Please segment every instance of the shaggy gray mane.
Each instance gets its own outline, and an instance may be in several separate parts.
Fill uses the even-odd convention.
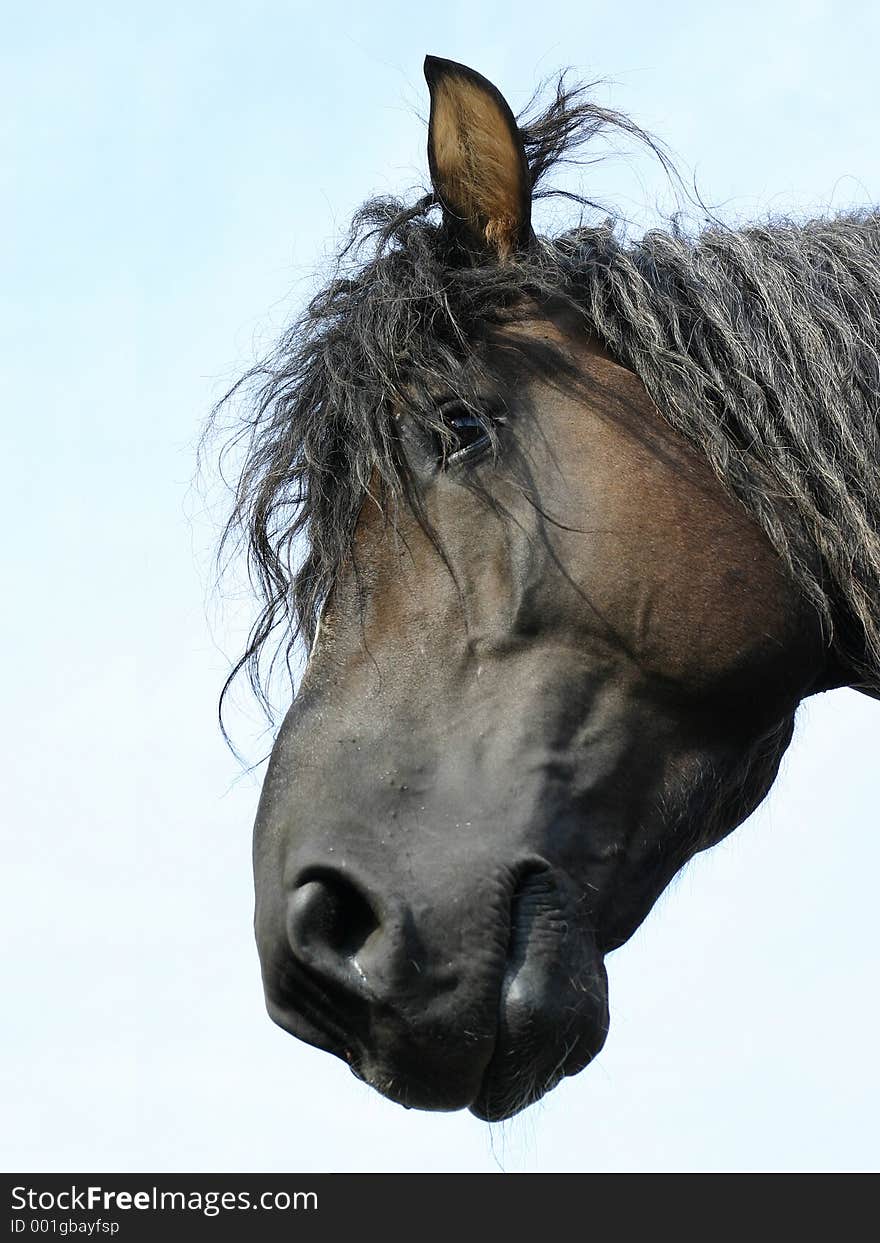
[[[821,617],[843,661],[872,688],[880,687],[880,222],[876,213],[853,213],[805,223],[777,222],[734,230],[714,226],[692,241],[674,232],[652,231],[630,248],[621,247],[608,227],[579,234],[575,244],[580,294],[590,327],[620,361],[638,374],[664,418],[707,456],[719,479],[752,513]]]
[[[528,252],[503,265],[459,250],[444,227],[437,200],[429,193],[411,205],[395,199],[371,200],[357,213],[334,275],[264,361],[250,371],[219,404],[216,416],[233,399],[245,406],[226,447],[245,450],[221,550],[243,545],[262,608],[224,691],[242,669],[266,707],[266,648],[288,660],[296,639],[311,644],[321,608],[349,554],[352,532],[370,480],[378,486],[381,504],[418,503],[395,433],[393,409],[444,436],[431,396],[442,387],[479,413],[479,377],[466,388],[460,363],[482,331],[523,296],[565,298],[579,309],[586,325],[620,362],[638,374],[663,417],[707,457],[722,484],[751,512],[821,618],[828,642],[865,687],[880,688],[880,433],[880,219],[868,211],[801,223],[782,221],[733,230],[714,222],[694,239],[673,226],[628,244],[613,219],[538,239]],[[560,80],[550,105],[531,121],[519,119],[535,194],[540,197],[547,172],[609,127],[657,146],[628,119],[599,107]]]

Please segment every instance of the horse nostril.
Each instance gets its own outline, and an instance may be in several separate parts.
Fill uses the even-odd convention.
[[[291,895],[289,910],[289,933],[293,948],[311,954],[329,951],[337,958],[352,959],[379,925],[379,919],[369,902],[351,882],[337,873],[320,873],[300,883]]]

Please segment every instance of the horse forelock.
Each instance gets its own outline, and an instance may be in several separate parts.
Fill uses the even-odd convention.
[[[242,543],[263,606],[229,682],[243,669],[266,707],[264,657],[271,638],[288,663],[297,638],[311,646],[323,605],[348,556],[358,512],[370,486],[378,487],[380,504],[401,496],[416,504],[394,428],[401,411],[442,437],[446,429],[434,410],[437,394],[452,395],[477,409],[487,380],[473,364],[472,346],[486,326],[522,298],[563,297],[581,310],[586,325],[615,357],[638,375],[664,418],[707,456],[721,483],[748,508],[823,619],[827,637],[869,686],[880,686],[880,493],[875,485],[880,459],[880,218],[870,211],[805,222],[777,220],[738,230],[713,222],[695,237],[672,225],[628,244],[614,218],[545,238],[503,265],[460,253],[444,229],[433,194],[408,205],[394,198],[372,199],[358,211],[335,272],[266,360],[248,372],[217,406],[244,397],[246,411],[226,447],[243,446],[244,454],[222,548]],[[561,82],[548,109],[521,126],[534,189],[552,167],[605,127],[621,129],[663,152],[627,118],[603,109]]]

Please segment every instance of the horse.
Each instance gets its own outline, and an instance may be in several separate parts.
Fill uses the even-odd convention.
[[[225,538],[243,542],[262,608],[229,682],[243,670],[264,700],[270,671],[305,650],[305,671],[275,739],[254,828],[255,927],[268,1013],[285,1031],[342,1059],[357,1077],[406,1108],[470,1111],[491,1122],[513,1116],[596,1058],[610,1029],[605,956],[631,938],[671,879],[696,854],[723,840],[761,803],[774,781],[803,699],[843,686],[880,698],[880,217],[869,211],[732,228],[709,218],[695,234],[674,221],[630,242],[613,219],[580,220],[555,236],[537,235],[531,213],[553,169],[602,132],[626,133],[663,150],[630,119],[592,103],[588,89],[559,80],[549,105],[516,119],[499,89],[470,67],[428,56],[430,189],[413,202],[373,198],[358,211],[334,273],[273,351],[229,392],[250,403],[234,442],[245,449]]]

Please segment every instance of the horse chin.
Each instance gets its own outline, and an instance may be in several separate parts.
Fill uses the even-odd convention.
[[[565,1077],[578,1073],[598,1054],[605,1041],[609,1026],[607,980],[604,963],[591,935],[578,936],[563,916],[554,880],[548,871],[530,876],[514,898],[511,923],[511,947],[501,987],[495,1048],[470,1109],[480,1119],[494,1122],[509,1118],[543,1097]]]
[[[496,1122],[509,1118],[536,1102],[559,1084],[563,1078],[576,1074],[587,1066],[602,1048],[608,1031],[607,1007],[603,1004],[589,1003],[586,1014],[572,1015],[566,1012],[564,1029],[560,1030],[559,1020],[568,1007],[558,1003],[558,1014],[551,1015],[518,987],[506,999],[499,1024],[499,1035],[493,1055],[484,1073],[479,1092],[469,1106],[470,1111],[481,1120]],[[604,980],[596,979],[595,990],[604,992]]]

